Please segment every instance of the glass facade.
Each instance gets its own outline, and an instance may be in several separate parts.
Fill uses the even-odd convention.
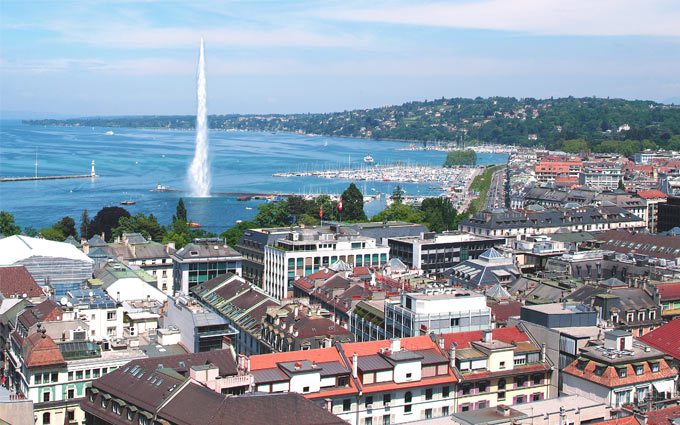
[[[235,273],[237,272],[238,262],[217,261],[219,262],[191,263],[189,265],[189,271],[188,275],[189,287],[192,287],[198,284],[200,284],[208,280],[227,273],[228,272]]]

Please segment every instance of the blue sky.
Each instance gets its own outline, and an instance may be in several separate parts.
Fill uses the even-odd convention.
[[[323,112],[377,106],[438,97],[514,96],[519,97],[597,96],[680,102],[680,3],[675,0],[469,0],[446,2],[370,1],[307,2],[263,1],[242,2],[186,1],[24,1],[0,0],[0,109],[6,117],[21,111],[50,115],[192,114],[195,109],[195,73],[200,37],[205,38],[209,113]]]

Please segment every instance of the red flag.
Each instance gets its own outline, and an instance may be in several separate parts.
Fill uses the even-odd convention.
[[[337,205],[338,211],[342,211],[343,207],[342,204],[342,200],[340,200]]]
[[[320,218],[323,218],[323,211],[322,206],[320,206],[319,215]]]

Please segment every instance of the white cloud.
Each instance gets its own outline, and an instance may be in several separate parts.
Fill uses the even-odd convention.
[[[417,5],[391,2],[383,3],[379,6],[347,8],[341,7],[322,10],[316,14],[322,17],[335,20],[473,29],[510,31],[546,35],[605,36],[680,36],[680,5],[674,0],[474,0],[454,3],[433,3]]]

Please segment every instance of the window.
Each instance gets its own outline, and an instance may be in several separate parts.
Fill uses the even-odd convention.
[[[535,393],[531,395],[531,401],[538,401],[542,399],[542,393]]]
[[[526,364],[526,357],[524,356],[520,357],[518,357],[514,358],[514,364],[515,366],[522,365]]]
[[[341,376],[337,378],[337,385],[340,386],[344,387],[348,385],[349,383],[349,378],[346,376]]]
[[[121,406],[118,404],[114,402],[113,404],[112,402],[112,409],[113,413],[120,415],[121,413]]]
[[[486,400],[481,400],[483,401],[479,401],[477,405],[477,409],[481,409],[486,408],[488,403],[487,402]]]
[[[107,320],[112,321],[112,320],[116,320],[116,311],[110,311],[108,312],[107,313]]]
[[[69,381],[73,380],[74,376],[74,374],[71,370],[71,372],[68,372],[68,379]]]
[[[412,411],[412,393],[409,391],[405,393],[404,398],[405,405],[404,406],[404,413],[411,413]]]
[[[310,387],[309,386],[305,386],[305,388],[304,386],[302,390],[303,392],[304,393],[308,393],[310,391]]]
[[[367,396],[365,399],[365,406],[368,410],[373,403],[373,397],[371,396]]]
[[[83,379],[83,371],[76,371],[76,379],[79,380]]]
[[[469,403],[466,403],[461,405],[461,412],[466,412],[470,410],[470,407]]]
[[[73,410],[67,410],[67,418],[69,422],[71,422],[75,421],[75,411]]]
[[[527,380],[525,376],[519,376],[515,378],[516,387],[522,387],[526,386]]]
[[[383,395],[383,404],[387,406],[388,405],[391,403],[391,394],[388,393]]]
[[[627,368],[625,367],[621,367],[623,368],[617,368],[617,372],[619,377],[621,378],[625,378],[627,375]]]
[[[89,400],[90,402],[94,402],[96,397],[94,393],[92,392],[90,392],[89,395]]]
[[[34,375],[34,380],[35,384],[41,384],[42,382],[42,376],[41,374],[38,374]]]
[[[412,373],[406,373],[405,377],[407,380],[412,378]]]
[[[100,375],[100,369],[98,368],[92,370],[92,377],[94,378],[98,378]]]
[[[383,419],[382,424],[385,425],[391,425],[391,418],[389,414],[385,415],[383,415]]]
[[[650,368],[652,372],[658,372],[660,370],[659,363],[650,363]]]
[[[102,397],[101,402],[101,407],[105,409],[106,409],[107,405],[107,401],[106,399]]]
[[[449,386],[446,386],[442,387],[442,397],[445,398],[449,397],[450,393],[450,388]]]
[[[460,320],[459,318],[451,318],[450,321],[450,325],[451,327],[455,327],[459,326]]]
[[[111,337],[115,337],[116,335],[116,327],[107,327],[107,336]]]
[[[537,375],[533,375],[532,379],[533,383],[533,385],[541,385],[542,383],[543,376],[539,374],[535,374]]]
[[[91,377],[91,369],[90,371],[89,369],[85,371],[85,377],[86,379],[90,379]]]
[[[51,376],[51,382],[58,382],[58,373],[52,373]]]
[[[127,419],[130,421],[134,420],[133,419],[134,413],[130,410],[128,408],[127,413]]]
[[[499,367],[500,369],[504,369],[505,367],[505,361],[501,361],[500,363],[499,361]]]
[[[597,365],[594,370],[595,375],[600,376],[602,376],[603,375],[605,370],[606,370],[606,366],[598,365]]]
[[[366,417],[365,420],[365,425],[371,425],[373,424],[372,419],[372,417]]]
[[[498,389],[501,390],[505,389],[506,387],[506,380],[504,379],[500,379],[498,382]]]
[[[449,408],[448,406],[444,406],[443,408],[442,406],[442,416],[448,416],[449,414]]]
[[[74,398],[75,396],[75,389],[73,388],[69,388],[67,392],[67,398],[70,399]]]
[[[461,386],[461,390],[463,395],[467,395],[471,393],[470,392],[472,387],[470,384],[466,384]]]
[[[50,401],[51,392],[44,392],[43,395],[43,402],[47,402]]]
[[[520,395],[516,397],[515,405],[516,404],[521,404],[525,403],[525,397],[526,396]]]
[[[478,383],[478,392],[483,393],[488,391],[488,388],[489,384],[487,381],[483,381]]]
[[[430,419],[434,416],[432,416],[433,412],[431,408],[427,408],[429,409],[425,409],[425,417],[426,419]]]
[[[351,407],[351,399],[343,399],[343,412],[347,412],[350,411]]]
[[[425,392],[425,399],[428,400],[432,400],[433,396],[433,390],[431,388],[427,388]]]
[[[42,414],[42,420],[43,424],[49,424],[51,423],[51,419],[50,414],[51,413],[47,412]]]
[[[655,318],[655,313],[657,312],[653,311],[649,311],[649,320],[654,320]]]
[[[636,365],[634,366],[635,370],[635,374],[638,375],[642,375],[644,369],[642,365]]]
[[[502,401],[506,399],[506,392],[504,391],[499,391],[498,394],[498,401]]]
[[[149,425],[149,421],[148,420],[145,416],[141,415],[139,415],[139,425]]]

